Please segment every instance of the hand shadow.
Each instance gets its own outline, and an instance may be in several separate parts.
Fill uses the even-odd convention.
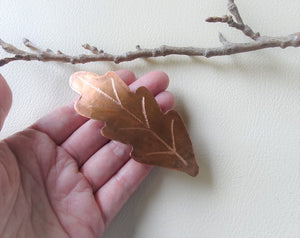
[[[197,194],[201,194],[203,190],[212,190],[213,186],[213,178],[207,151],[205,149],[205,144],[199,139],[200,135],[197,135],[197,141],[193,142],[195,156],[199,166],[199,174],[195,177],[191,177],[184,173],[164,168],[154,168],[148,177],[143,182],[135,193],[125,205],[105,232],[104,237],[118,237],[122,234],[126,234],[127,237],[135,237],[137,232],[137,228],[141,226],[141,218],[145,216],[146,213],[150,212],[156,214],[153,216],[161,216],[160,212],[152,207],[153,198],[160,199],[159,193],[163,193],[165,188],[169,184],[169,180],[175,181],[181,187],[188,185],[187,191],[192,191]],[[188,132],[189,130],[189,126],[188,113],[180,99],[179,101],[178,99],[175,110],[178,111],[186,125]],[[172,186],[173,193],[178,188]],[[180,190],[185,194],[185,191]]]

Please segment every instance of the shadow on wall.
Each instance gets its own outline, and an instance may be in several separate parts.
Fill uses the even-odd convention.
[[[192,140],[195,157],[198,163],[199,167],[199,173],[195,179],[191,181],[185,181],[188,183],[192,182],[197,184],[201,183],[203,185],[207,187],[212,187],[213,185],[213,177],[211,169],[211,166],[209,162],[210,160],[208,151],[206,150],[204,141],[201,138],[201,134],[200,132],[198,136],[197,134],[197,140]],[[176,102],[176,106],[175,110],[180,114],[188,131],[190,131],[190,121],[189,119],[191,115],[187,111],[183,101],[179,98]],[[201,127],[200,130],[201,132]]]
[[[114,219],[112,223],[105,232],[103,238],[108,237],[120,237],[120,234],[126,234],[126,237],[137,237],[137,230],[142,223],[143,225],[142,218],[148,216],[147,213],[154,214],[155,217],[162,216],[161,211],[152,206],[153,202],[153,199],[158,200],[162,199],[162,203],[166,203],[166,200],[158,195],[159,191],[165,190],[164,182],[170,179],[178,182],[182,185],[187,185],[187,191],[194,190],[192,191],[203,190],[203,186],[212,190],[212,177],[210,168],[208,164],[200,158],[196,158],[200,167],[198,176],[193,178],[181,172],[173,171],[163,168],[154,168],[150,174],[143,182],[135,193],[129,200]],[[179,192],[185,193],[184,189]],[[182,219],[184,219],[183,215]]]
[[[290,53],[294,54],[295,51],[300,49],[288,48],[283,50],[278,48],[274,49],[271,48],[258,51],[244,53],[233,55],[208,58],[193,56],[179,56],[173,55],[165,57],[155,58],[139,59],[132,61],[115,64],[111,62],[94,62],[86,64],[74,64],[76,65],[53,62],[40,62],[41,66],[51,64],[64,69],[70,72],[70,76],[74,72],[82,70],[87,71],[92,71],[101,75],[108,71],[116,71],[122,69],[128,69],[139,74],[135,76],[140,76],[154,70],[164,70],[170,72],[180,69],[187,70],[198,68],[200,73],[203,70],[211,70],[221,72],[233,73],[237,72],[241,73],[250,74],[254,76],[258,76],[265,72],[269,73],[271,80],[273,75],[279,76],[277,75],[286,70],[286,61],[293,59],[294,55],[289,55]],[[298,70],[298,74],[300,74],[300,68],[295,69]],[[43,67],[41,67],[41,72],[43,71]],[[300,62],[300,58],[296,58]]]
[[[201,138],[201,125],[197,137],[197,141],[193,141],[196,159],[199,165],[199,173],[197,177],[193,178],[178,172],[166,172],[166,169],[161,169],[155,168],[147,179],[143,183],[132,198],[128,202],[116,218],[116,221],[109,228],[106,233],[110,237],[114,237],[123,233],[130,234],[130,237],[135,237],[137,227],[141,224],[140,220],[145,212],[155,212],[150,209],[153,198],[160,199],[157,193],[164,188],[163,183],[170,179],[180,181],[181,185],[185,184],[189,189],[198,190],[204,187],[209,190],[213,190],[214,186],[214,181],[213,170],[210,163],[209,152],[206,148],[205,142]],[[196,57],[189,57],[188,61],[185,57],[178,57],[172,56],[167,58],[140,60],[141,62],[133,66],[128,68],[134,72],[148,70],[142,73],[147,73],[148,71],[168,68],[166,69],[171,70],[182,66],[182,70],[186,70],[192,67],[199,67],[199,74],[205,67],[219,72],[233,73],[238,72],[243,75],[254,76],[251,80],[256,81],[261,79],[260,75],[266,72],[269,78],[265,80],[274,80],[271,75],[277,75],[277,79],[285,76],[288,71],[285,65],[281,64],[285,53],[278,48],[277,51],[282,51],[278,55],[273,48],[271,53],[270,50],[259,51],[261,53],[252,52],[246,57],[243,55],[223,56],[221,60],[217,59],[207,59]],[[188,129],[190,128],[190,112],[187,111],[183,101],[179,97],[176,101],[176,109],[180,114]],[[112,69],[117,70],[124,67],[114,65]],[[300,74],[300,67],[298,70],[298,74]],[[244,80],[242,78],[236,80]],[[227,60],[230,56],[230,61]],[[128,66],[129,64],[123,64]]]
[[[188,70],[195,67],[201,70],[215,70],[221,72],[240,72],[253,75],[258,76],[263,72],[268,72],[271,78],[272,75],[277,75],[283,71],[287,71],[286,66],[288,61],[294,58],[295,51],[300,49],[288,48],[283,50],[278,48],[274,49],[271,48],[258,51],[244,53],[233,55],[208,58],[193,56],[176,56],[172,55],[167,57],[155,58],[139,59],[135,61],[123,63],[118,65],[111,63],[105,63],[110,65],[112,70],[116,70],[126,68],[135,72],[142,72],[142,74],[147,73],[150,71],[155,70],[168,69],[168,71],[173,71],[171,70],[180,68],[183,70]],[[298,72],[300,75],[300,68],[297,68]],[[296,60],[300,61],[297,56]]]
[[[212,192],[214,184],[213,176],[210,163],[209,164],[210,159],[205,148],[205,143],[198,139],[198,140],[194,142],[194,148],[195,156],[199,166],[199,174],[195,177],[191,177],[183,172],[162,168],[155,167],[147,178],[143,182],[135,193],[125,205],[108,228],[103,237],[118,237],[122,234],[126,234],[129,237],[136,237],[137,230],[141,223],[141,219],[146,216],[145,214],[149,212],[156,214],[153,216],[160,216],[161,211],[156,211],[154,205],[154,212],[152,205],[154,199],[166,203],[165,199],[158,194],[161,193],[165,193],[163,191],[170,181],[180,184],[179,187],[187,187],[185,192],[183,188],[179,192],[186,193],[192,191],[201,194],[203,190]],[[188,129],[189,127],[188,114],[183,107],[185,105],[178,103],[176,109],[181,115]],[[171,193],[174,193],[174,189],[179,189],[173,187]]]

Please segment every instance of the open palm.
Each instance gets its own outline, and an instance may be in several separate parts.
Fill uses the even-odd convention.
[[[73,103],[56,110],[38,121],[29,128],[10,137],[0,142],[0,237],[100,237],[113,218],[151,169],[151,166],[136,162],[129,157],[130,147],[114,141],[110,141],[102,136],[100,132],[103,122],[89,120],[77,114],[73,108]],[[135,81],[135,76],[129,71],[123,70],[117,72],[133,91],[142,85],[146,87],[154,94],[163,111],[170,109],[174,103],[173,95],[165,90],[168,85],[168,76],[161,72],[152,72]],[[4,79],[0,76],[0,129],[9,110],[11,102],[11,93]]]

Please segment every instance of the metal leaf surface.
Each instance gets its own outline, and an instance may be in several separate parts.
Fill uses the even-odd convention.
[[[75,106],[76,111],[83,116],[105,122],[105,126],[102,130],[102,134],[106,137],[130,145],[134,148],[131,153],[132,158],[139,162],[178,170],[186,173],[192,176],[196,176],[199,169],[194,154],[191,141],[181,118],[176,111],[171,110],[163,114],[155,99],[149,90],[144,87],[139,87],[135,93],[131,92],[128,86],[119,77],[115,72],[108,72],[103,76],[89,72],[75,72],[70,79],[70,87],[81,95]]]

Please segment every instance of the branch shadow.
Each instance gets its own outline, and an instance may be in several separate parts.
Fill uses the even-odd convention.
[[[284,51],[291,51],[296,49],[288,48],[283,50],[278,48],[272,49],[264,49],[259,51],[247,52],[238,54],[212,57],[213,58],[207,58],[199,56],[186,56],[170,55],[165,57],[151,58],[143,58],[132,61],[116,64],[112,62],[91,62],[88,64],[64,64],[57,62],[50,62],[59,67],[63,67],[71,73],[82,70],[87,71],[93,71],[97,73],[102,74],[108,71],[116,71],[122,69],[128,69],[134,72],[140,72],[140,74],[145,74],[153,70],[163,70],[167,69],[169,71],[180,68],[187,70],[190,68],[197,67],[201,70],[204,69],[208,69],[220,72],[239,72],[256,75],[266,71],[270,73],[270,76],[277,75],[283,71],[282,62],[284,61],[284,57],[288,57]],[[300,75],[300,68],[298,68],[299,73]],[[256,70],[252,71],[254,67]]]

